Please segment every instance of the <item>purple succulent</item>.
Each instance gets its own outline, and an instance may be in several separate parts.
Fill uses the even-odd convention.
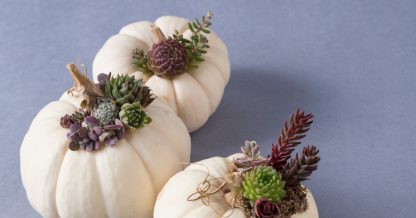
[[[101,91],[105,92],[105,87],[109,79],[110,77],[111,79],[111,73],[107,75],[108,74],[100,73],[97,77],[98,82],[97,84],[101,90]]]
[[[67,135],[68,139],[71,141],[69,147],[72,150],[85,149],[83,150],[91,151],[98,150],[100,146],[99,140],[99,136],[103,134],[104,130],[100,126],[98,120],[91,116],[87,116],[84,120],[86,127],[79,124],[71,124],[70,131]]]
[[[104,138],[104,142],[106,146],[110,146],[111,147],[115,145],[118,140],[120,140],[125,137],[124,136],[125,131],[123,123],[120,120],[116,119],[115,120],[114,124],[110,125],[104,126],[104,130],[109,132],[109,134]]]

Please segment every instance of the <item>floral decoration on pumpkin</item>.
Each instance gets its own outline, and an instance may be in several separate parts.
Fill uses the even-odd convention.
[[[183,34],[177,31],[171,36],[167,38],[158,27],[152,26],[152,31],[159,41],[153,44],[150,50],[146,52],[140,49],[133,49],[132,62],[133,66],[138,70],[150,75],[154,74],[163,78],[173,78],[187,71],[190,71],[198,67],[198,63],[204,61],[203,54],[207,53],[207,48],[209,48],[207,37],[203,34],[209,34],[210,32],[209,28],[211,25],[212,13],[208,12],[207,16],[203,16],[201,21],[196,18],[193,22],[188,23],[188,30],[192,33],[189,39],[184,38]]]
[[[209,196],[222,191],[226,200],[232,208],[242,208],[245,212],[247,216],[260,218],[289,217],[296,213],[301,213],[307,210],[308,206],[306,196],[307,190],[300,183],[306,179],[317,169],[317,165],[320,160],[318,155],[319,151],[315,146],[309,146],[304,147],[301,154],[296,154],[291,158],[293,151],[300,143],[300,139],[304,138],[312,123],[313,115],[297,110],[284,125],[282,129],[276,145],[272,145],[272,152],[268,157],[264,158],[260,155],[260,146],[254,141],[246,141],[244,146],[241,146],[242,156],[233,160],[230,164],[231,173],[222,178],[224,182],[214,191],[209,190],[210,185],[209,180],[202,181],[197,189],[198,191],[188,197],[188,201],[202,200],[206,206]]]
[[[81,104],[79,110],[71,114],[67,114],[61,117],[60,124],[63,128],[68,128],[69,149],[74,151],[81,149],[88,151],[93,151],[98,150],[103,143],[107,146],[114,146],[118,140],[121,140],[124,136],[126,128],[140,128],[152,121],[143,109],[153,102],[154,98],[150,92],[149,88],[145,86],[143,81],[137,79],[133,76],[123,75],[119,75],[115,76],[102,74],[98,76],[99,83],[96,84],[90,81],[86,76],[82,75],[74,64],[69,64],[68,68],[75,81],[75,85],[69,92],[77,91],[86,98]]]

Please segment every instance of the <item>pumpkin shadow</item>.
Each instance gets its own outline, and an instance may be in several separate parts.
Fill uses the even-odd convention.
[[[192,150],[191,161],[196,161],[214,156],[227,156],[240,151],[239,147],[243,145],[245,140],[254,140],[263,147],[263,155],[267,155],[272,143],[275,143],[280,131],[283,122],[288,119],[289,115],[299,107],[307,111],[316,101],[316,90],[323,88],[301,79],[296,79],[289,74],[285,73],[260,71],[255,69],[236,69],[232,72],[230,81],[226,88],[222,101],[216,112],[211,116],[209,120],[202,128],[191,134],[192,138]]]

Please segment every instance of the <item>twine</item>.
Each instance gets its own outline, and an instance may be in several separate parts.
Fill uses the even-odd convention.
[[[193,164],[202,166],[206,168],[207,170],[207,174],[204,179],[203,181],[198,184],[197,191],[188,196],[187,201],[196,201],[201,200],[204,205],[207,206],[213,210],[218,216],[225,218],[230,217],[234,213],[235,207],[235,201],[231,206],[232,212],[228,215],[219,213],[216,209],[210,206],[210,196],[215,194],[222,190],[227,184],[231,183],[230,179],[226,177],[225,179],[221,177],[209,179],[210,175],[210,171],[208,167],[202,164],[196,163],[187,163],[188,165]],[[211,182],[213,181],[217,181],[219,180],[223,182],[218,186],[212,184]],[[210,187],[215,187],[215,189],[211,191],[208,191],[212,188]]]

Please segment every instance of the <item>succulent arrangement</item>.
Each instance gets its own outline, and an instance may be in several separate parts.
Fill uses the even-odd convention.
[[[317,169],[317,165],[320,160],[318,155],[319,151],[315,146],[305,146],[301,154],[296,154],[291,158],[292,154],[296,147],[300,145],[300,139],[304,138],[312,123],[313,115],[297,110],[284,125],[282,129],[276,145],[272,145],[272,151],[270,155],[265,158],[260,155],[260,146],[254,141],[246,141],[244,146],[241,147],[242,157],[234,158],[230,165],[231,173],[223,180],[225,181],[220,188],[223,191],[226,201],[233,207],[243,208],[247,216],[261,218],[284,217],[289,217],[296,213],[301,213],[307,210],[308,204],[306,197],[306,189],[300,183],[306,179]],[[198,193],[202,195],[209,195],[209,193]]]
[[[156,27],[152,30],[159,40],[158,42],[152,45],[151,50],[146,52],[139,49],[133,49],[132,63],[135,67],[138,70],[148,74],[154,74],[160,77],[167,78],[173,78],[187,71],[190,71],[198,67],[198,63],[204,61],[203,54],[207,53],[207,48],[209,48],[207,37],[203,34],[209,34],[210,32],[209,28],[211,25],[212,13],[208,12],[207,16],[202,16],[202,20],[196,19],[192,22],[188,24],[188,28],[192,34],[189,39],[185,38],[182,34],[177,31],[171,36],[167,37],[162,33],[160,29]]]
[[[88,78],[81,74],[74,65],[70,65],[70,70],[76,83],[82,83],[83,89],[81,94],[86,98],[81,104],[80,109],[72,114],[67,114],[61,117],[60,124],[63,128],[69,128],[67,136],[70,141],[69,145],[69,149],[74,151],[81,149],[88,151],[94,151],[99,149],[102,143],[108,146],[114,146],[118,140],[123,139],[126,128],[140,128],[152,121],[143,109],[150,104],[155,99],[150,92],[149,88],[145,86],[143,81],[137,79],[133,76],[123,75],[119,75],[115,76],[102,74],[99,75],[97,84],[91,82]]]

